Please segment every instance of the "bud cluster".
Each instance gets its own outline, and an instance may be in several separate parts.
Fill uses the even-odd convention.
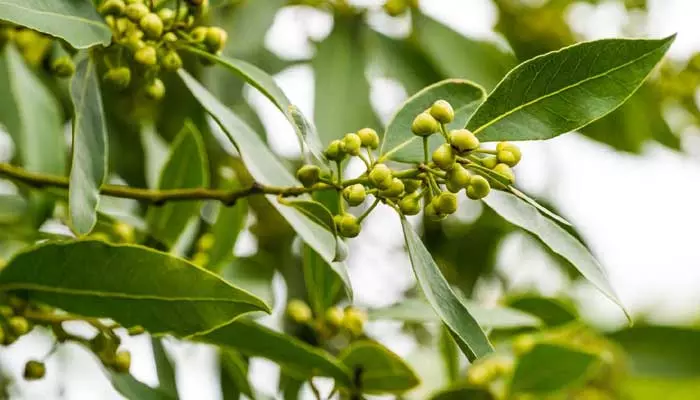
[[[317,334],[325,339],[329,339],[339,336],[348,336],[352,338],[363,336],[364,331],[364,326],[367,320],[367,315],[363,310],[350,306],[343,309],[334,306],[327,309],[323,315],[314,315],[308,304],[301,300],[297,299],[291,299],[287,306],[287,314],[288,318],[298,324],[307,325],[313,329]]]
[[[16,26],[10,23],[0,21],[0,50],[7,44],[13,43],[28,65],[34,68],[41,67],[58,78],[67,78],[72,76],[75,71],[75,65],[72,58],[60,44],[50,36],[24,27]]]

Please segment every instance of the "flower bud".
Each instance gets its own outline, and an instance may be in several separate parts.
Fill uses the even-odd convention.
[[[452,170],[447,173],[447,182],[446,187],[453,193],[457,193],[463,188],[467,187],[470,181],[471,177],[471,173],[460,164],[456,163]]]
[[[181,58],[178,53],[174,50],[170,50],[162,57],[161,61],[161,65],[165,70],[170,71],[176,71],[182,67],[183,63]]]
[[[406,196],[399,201],[398,205],[401,212],[405,215],[417,215],[420,211],[420,207],[421,207],[419,198],[416,196]]]
[[[389,16],[396,17],[402,14],[407,11],[408,7],[406,0],[388,0],[384,3],[383,7],[385,11]]]
[[[497,157],[499,162],[506,164],[511,167],[516,166],[520,161],[522,156],[519,147],[511,143],[507,142],[501,142],[497,144]]]
[[[190,37],[197,43],[203,43],[207,37],[208,29],[209,28],[200,26],[193,29],[190,33]]]
[[[158,10],[157,14],[158,16],[161,20],[163,24],[165,29],[170,29],[174,23],[176,14],[175,11],[169,8],[163,8],[159,10]]]
[[[343,196],[350,206],[357,206],[363,203],[366,197],[366,191],[365,187],[361,184],[355,184],[345,188],[342,192]]]
[[[156,101],[160,100],[164,97],[166,89],[164,84],[162,80],[156,77],[152,82],[145,87],[145,93],[148,98]]]
[[[384,164],[376,164],[370,172],[369,175],[369,179],[372,185],[380,189],[385,190],[392,186],[393,181],[392,176],[392,172],[390,168]]]
[[[424,112],[420,114],[413,120],[411,128],[413,134],[424,137],[429,136],[436,132],[440,129],[439,125],[437,121],[429,112]]]
[[[454,166],[456,161],[456,156],[452,148],[449,144],[445,143],[441,145],[433,152],[432,157],[433,162],[441,169],[447,171],[451,170]]]
[[[326,322],[331,326],[338,327],[342,326],[344,315],[343,310],[337,307],[331,307],[326,310],[325,317]]]
[[[380,191],[379,194],[384,197],[393,198],[401,196],[404,192],[404,186],[403,182],[398,178],[394,177],[390,186],[386,189]]]
[[[479,147],[480,143],[477,137],[470,131],[466,129],[460,129],[454,130],[450,133],[450,144],[460,152],[465,152],[474,150]]]
[[[125,10],[126,6],[123,0],[107,0],[101,4],[98,10],[100,14],[104,16],[111,15],[115,15],[120,16]]]
[[[304,301],[297,299],[293,299],[288,302],[287,308],[287,315],[294,321],[301,324],[309,322],[313,318],[312,312],[310,308]]]
[[[160,38],[163,32],[164,28],[163,22],[157,14],[153,13],[150,13],[145,16],[139,21],[139,25],[147,37],[152,39],[156,39]]]
[[[133,3],[126,6],[124,13],[131,21],[136,23],[140,21],[144,17],[149,14],[150,10],[145,4],[141,3]]]
[[[58,77],[65,78],[72,76],[75,72],[75,64],[70,56],[63,56],[54,60],[51,65],[51,69],[54,74]]]
[[[454,213],[457,209],[458,205],[457,198],[453,193],[444,192],[433,198],[432,203],[435,209],[438,214],[450,214]]]
[[[359,156],[362,144],[361,138],[355,133],[349,133],[344,136],[342,141],[342,145],[345,152],[350,155],[355,156]]]
[[[130,369],[131,361],[131,355],[129,351],[119,351],[115,354],[113,366],[115,371],[119,373],[128,373]]]
[[[483,166],[489,169],[493,169],[498,163],[498,160],[496,156],[488,156],[481,159],[482,163]]]
[[[327,159],[331,161],[341,161],[345,157],[345,153],[343,149],[342,142],[339,140],[333,140],[328,146],[324,153]]]
[[[374,129],[368,128],[362,128],[357,133],[361,140],[362,146],[371,149],[377,149],[379,146],[379,137],[377,133]]]
[[[454,119],[455,115],[454,111],[450,103],[444,100],[439,100],[434,103],[430,109],[430,113],[439,123],[446,124],[451,123]]]
[[[178,40],[178,38],[176,34],[172,32],[168,32],[164,34],[162,40],[167,43],[171,43],[172,44],[177,42]]]
[[[321,171],[320,167],[313,165],[304,165],[298,169],[296,175],[297,179],[301,182],[304,187],[310,187],[319,182]]]
[[[343,320],[343,325],[352,335],[357,336],[361,335],[364,330],[364,325],[367,320],[367,315],[365,312],[354,307],[349,307],[345,309]]]
[[[108,70],[103,77],[104,80],[118,89],[123,89],[129,86],[131,79],[131,70],[127,67],[119,67]]]
[[[343,237],[349,238],[353,238],[358,236],[360,232],[361,227],[356,217],[351,214],[347,213],[341,216],[337,219],[335,219],[339,235]]]
[[[134,60],[139,63],[146,66],[155,66],[158,61],[156,48],[148,45],[141,48],[136,51],[134,55]]]
[[[480,175],[474,175],[471,179],[466,191],[468,197],[473,200],[477,200],[486,197],[489,193],[491,188],[489,183],[487,179]]]
[[[500,175],[508,180],[511,185],[515,182],[515,176],[512,170],[507,164],[503,163],[498,163],[493,169],[493,171]]]
[[[25,365],[24,371],[23,375],[26,380],[35,380],[42,379],[45,375],[46,370],[43,362],[35,360],[29,360]]]
[[[425,208],[424,213],[426,217],[427,218],[432,221],[439,221],[445,218],[447,216],[444,214],[440,214],[436,209],[432,201],[431,202],[427,204]]]
[[[227,32],[223,29],[219,27],[209,27],[206,34],[205,39],[205,43],[209,50],[213,53],[218,53],[223,50],[226,44],[228,37]]]
[[[30,331],[31,327],[29,321],[25,318],[21,316],[13,316],[8,319],[7,323],[12,333],[17,336],[21,336],[26,334]]]

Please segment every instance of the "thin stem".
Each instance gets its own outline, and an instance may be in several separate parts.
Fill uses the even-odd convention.
[[[440,131],[442,135],[447,143],[450,143],[450,140],[449,135],[447,131],[446,125],[441,123],[440,126]]]
[[[372,167],[371,168],[371,163],[361,152],[358,156],[363,162],[365,165],[368,171],[370,171]]]
[[[380,199],[376,199],[373,203],[363,214],[358,217],[357,222],[360,223],[373,211],[380,202]]]
[[[479,148],[475,150],[475,152],[485,154],[497,155],[498,153],[498,151],[494,149],[491,149]]]
[[[373,165],[375,163],[375,159],[372,150],[368,148],[366,148],[366,151],[371,164]]]
[[[337,184],[338,186],[342,187],[343,183],[342,175],[342,163],[339,159],[337,162],[336,160],[337,172]],[[338,202],[339,210],[341,215],[344,214],[345,210],[344,198],[343,197],[342,191],[338,191]]]
[[[430,160],[429,155],[429,145],[428,138],[429,137],[425,136],[423,138],[423,145],[424,161],[426,164],[429,163]]]

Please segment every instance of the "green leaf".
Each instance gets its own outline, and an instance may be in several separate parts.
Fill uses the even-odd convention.
[[[245,290],[262,299],[267,303],[273,304],[274,300],[272,285],[272,281],[275,271],[274,267],[277,259],[265,257],[265,253],[259,252],[253,257],[238,257],[234,259],[220,271],[220,276],[225,280]]]
[[[70,90],[74,108],[72,162],[70,176],[69,201],[70,221],[75,232],[79,235],[86,235],[92,231],[97,220],[97,209],[99,201],[99,190],[106,177],[108,164],[107,131],[98,76],[97,67],[90,57],[86,57],[77,64],[75,75],[72,77]]]
[[[358,385],[364,393],[380,394],[385,393],[402,393],[411,389],[421,383],[415,372],[397,355],[379,343],[370,341],[356,341],[343,350],[339,357],[342,362],[352,371],[356,371],[359,381]]]
[[[301,185],[281,163],[254,131],[214,97],[192,77],[182,70],[178,73],[202,105],[220,125],[234,145],[238,148],[244,163],[255,180],[261,184],[284,187]],[[304,241],[323,257],[344,282],[348,296],[352,298],[352,291],[345,264],[340,262],[334,262],[337,251],[337,241],[333,234],[294,209],[285,206],[278,203],[274,195],[266,195],[267,199],[288,222]]]
[[[598,362],[597,357],[591,354],[568,348],[549,344],[538,344],[531,351],[520,358],[513,375],[511,383],[511,394],[522,392],[543,395],[561,390],[568,387],[583,383]]]
[[[633,378],[631,379],[625,379],[622,384],[623,387],[622,391],[625,399],[644,400],[672,399],[677,400],[694,400],[700,392],[700,379],[670,379],[648,378]]]
[[[343,283],[335,273],[333,273],[327,263],[310,247],[305,245],[303,249],[302,259],[305,284],[310,304],[316,315],[323,315],[327,309],[335,304],[343,287]]]
[[[0,224],[11,224],[19,221],[27,210],[27,201],[22,197],[15,194],[0,194]]]
[[[448,327],[441,324],[439,329],[438,340],[437,338],[439,352],[445,368],[444,368],[449,382],[452,383],[456,382],[459,378],[460,372],[460,351]]]
[[[483,100],[486,94],[483,88],[469,81],[453,79],[448,79],[427,87],[415,94],[406,101],[392,118],[387,126],[380,152],[382,154],[381,159],[390,159],[408,162],[423,162],[423,147],[421,138],[413,134],[411,130],[412,123],[416,116],[431,106],[436,100],[443,99],[449,101],[455,110],[455,121],[448,126],[453,129],[464,126],[470,115]],[[436,148],[444,140],[438,135],[433,135],[430,141],[430,149]]]
[[[316,201],[310,200],[291,200],[279,197],[278,199],[279,203],[294,208],[306,216],[310,220],[323,227],[334,235],[337,235],[333,216],[329,210],[322,204]]]
[[[219,354],[220,372],[221,385],[223,400],[239,400],[242,393],[249,398],[255,399],[252,390],[248,381],[248,362],[237,352],[230,349],[221,349]]]
[[[661,326],[639,326],[626,329],[610,334],[609,338],[621,345],[627,356],[632,375],[646,377],[659,377],[679,379],[695,378],[700,377],[700,361],[695,355],[700,353],[700,329],[692,328]]]
[[[161,391],[169,394],[176,398],[178,397],[176,379],[174,367],[162,343],[162,339],[152,337],[151,342],[159,385],[158,389]]]
[[[0,19],[33,29],[65,40],[75,48],[85,48],[100,44],[106,46],[111,42],[112,34],[111,30],[103,21],[95,9],[90,0],[65,0],[57,1],[35,0],[0,0]]]
[[[227,283],[217,276],[182,259],[139,246],[123,245],[113,245],[98,241],[79,241],[44,244],[17,255],[0,273],[0,291],[18,290],[28,294],[30,299],[45,303],[75,314],[92,317],[109,317],[125,327],[140,325],[153,334],[171,333],[177,336],[185,336],[213,329],[251,311],[269,311],[267,305],[252,295]]]
[[[515,55],[490,42],[468,38],[432,19],[420,13],[412,13],[413,21],[413,38],[429,60],[431,60],[436,69],[441,72],[443,77],[468,79],[482,85],[490,91],[501,79],[516,63]]]
[[[512,194],[536,208],[541,213],[563,225],[571,227],[573,225],[562,217],[538,203],[537,201],[526,195],[526,194],[512,186],[509,186],[508,189]]]
[[[537,317],[511,308],[501,307],[484,307],[475,302],[467,301],[462,301],[462,303],[469,311],[479,325],[485,328],[498,329],[507,329],[538,326],[542,323]],[[425,301],[418,299],[406,299],[394,305],[369,311],[369,318],[378,320],[387,319],[423,323],[441,321],[433,308]]]
[[[578,319],[578,315],[574,306],[566,303],[564,301],[554,298],[546,298],[533,295],[523,295],[508,300],[507,305],[512,308],[516,309],[537,317],[548,327],[554,327],[563,325]]]
[[[169,157],[161,173],[159,185],[159,189],[177,189],[206,187],[208,183],[208,162],[206,158],[204,146],[200,133],[194,125],[188,123],[177,137],[173,143]],[[150,230],[150,234],[168,246],[173,246],[191,219],[198,213],[201,203],[197,201],[181,201],[151,206],[147,216],[147,222]]]
[[[281,366],[285,372],[300,379],[305,379],[315,376],[326,376],[334,378],[341,384],[347,386],[351,385],[350,374],[346,367],[331,355],[323,350],[309,345],[293,337],[272,330],[249,320],[240,319],[209,332],[195,336],[191,339],[199,340],[221,346],[233,348],[251,357],[262,357],[273,361]]]
[[[249,1],[233,4],[227,0],[221,4],[227,6],[220,9],[215,13],[210,13],[210,17],[218,19],[213,25],[220,26],[227,30],[229,37],[239,38],[239,40],[229,40],[223,53],[227,55],[235,55],[247,59],[264,48],[266,34],[273,23],[277,13],[285,4],[284,0]]]
[[[485,334],[467,308],[456,295],[444,277],[419,237],[414,231],[406,219],[402,217],[401,221],[410,259],[419,284],[428,301],[445,324],[450,330],[458,344],[467,357],[471,360],[484,356],[492,352],[493,348]]]
[[[233,258],[233,249],[238,238],[245,225],[248,214],[248,202],[244,199],[240,199],[232,206],[227,206],[219,203],[218,214],[214,223],[211,228],[210,232],[214,238],[214,244],[209,253],[209,261],[207,268],[214,271],[219,271],[222,265]],[[240,184],[236,180],[226,182],[222,186],[228,190],[240,188]]]
[[[63,131],[63,118],[58,103],[49,91],[29,69],[14,46],[6,45],[0,58],[0,93],[4,94],[0,99],[0,119],[13,139],[16,150],[23,167],[29,171],[63,176],[65,172],[65,143]],[[50,215],[53,209],[53,200],[47,195],[34,192],[29,197],[29,210],[37,227]]]
[[[513,195],[502,191],[493,191],[482,201],[507,221],[533,234],[555,253],[567,260],[588,280],[610,299],[618,305],[629,319],[629,314],[610,284],[606,272],[585,246],[565,230],[553,221],[545,217],[534,207],[522,201]]]
[[[110,380],[115,389],[123,396],[127,399],[132,400],[178,400],[177,395],[168,394],[156,388],[153,388],[137,380],[131,375],[127,373],[122,374],[110,371]]]
[[[489,391],[485,389],[473,387],[466,385],[461,385],[453,387],[441,391],[433,395],[430,399],[433,400],[496,400],[495,396]]]
[[[323,147],[327,146],[332,140],[339,139],[346,133],[366,127],[377,128],[378,124],[370,103],[370,86],[365,74],[365,50],[362,45],[362,36],[367,27],[360,17],[335,18],[333,29],[328,37],[318,44],[312,65],[314,70],[315,92],[314,116]]]
[[[474,114],[467,125],[483,141],[528,140],[549,139],[568,132],[579,129],[611,112],[627,100],[640,86],[671,45],[675,36],[659,40],[608,39],[582,43],[536,57],[521,64],[510,72],[498,85]]]

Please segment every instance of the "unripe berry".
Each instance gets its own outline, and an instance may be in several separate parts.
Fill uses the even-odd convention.
[[[405,0],[387,0],[384,4],[383,8],[387,14],[393,17],[396,17],[404,13],[408,9],[408,5],[407,5]]]
[[[347,213],[341,216],[341,218],[337,219],[337,227],[339,235],[343,237],[349,238],[353,238],[359,235],[361,228],[359,223],[356,217],[351,214]]]
[[[333,161],[338,161],[342,160],[345,156],[345,152],[343,150],[343,146],[341,140],[334,140],[330,142],[330,143],[324,153],[327,159]]]
[[[181,58],[178,53],[174,50],[170,50],[162,57],[161,64],[164,69],[168,71],[176,71],[182,67],[183,63]]]
[[[54,74],[59,77],[64,78],[72,76],[75,72],[75,64],[70,56],[63,56],[56,59],[52,62],[51,69]]]
[[[374,129],[368,128],[364,128],[357,131],[357,135],[359,136],[361,140],[362,146],[371,149],[375,149],[379,147],[379,137],[377,133]]]
[[[337,307],[332,307],[327,309],[325,314],[325,318],[326,322],[332,326],[337,327],[342,326],[344,315],[343,310]]]
[[[310,308],[304,301],[297,299],[293,299],[288,302],[287,308],[287,315],[294,321],[301,324],[311,321],[312,317],[312,312]]]
[[[150,13],[145,16],[139,21],[139,25],[145,34],[148,38],[155,39],[160,38],[163,32],[164,28],[163,22],[157,14],[153,13]]]
[[[421,187],[422,183],[420,180],[414,179],[406,179],[402,181],[404,182],[404,188],[405,192],[409,194],[415,192]]]
[[[139,63],[146,66],[154,66],[158,63],[157,53],[156,49],[152,46],[148,45],[136,51],[134,55],[134,60]]]
[[[141,35],[134,33],[123,39],[122,44],[135,53],[146,46],[145,42],[141,39]]]
[[[399,201],[398,205],[401,212],[405,215],[417,215],[420,211],[420,207],[421,207],[419,198],[415,196],[407,196]]]
[[[103,79],[118,89],[123,89],[129,86],[131,79],[131,70],[127,67],[117,67],[119,68],[114,68],[107,71],[104,76]]]
[[[474,364],[468,369],[467,374],[467,382],[472,385],[477,387],[484,386],[490,382],[494,378],[493,370],[490,366],[483,363]]]
[[[106,0],[99,8],[99,13],[104,16],[111,15],[115,15],[119,16],[125,11],[126,6],[123,0]]]
[[[349,133],[344,136],[342,141],[342,145],[345,152],[350,155],[355,156],[359,155],[361,149],[362,143],[361,139],[357,134],[353,133]]]
[[[200,237],[197,241],[196,246],[198,251],[205,252],[211,250],[216,242],[216,236],[212,233],[206,233]]]
[[[483,158],[482,159],[482,165],[487,168],[489,169],[493,169],[498,164],[498,160],[496,156],[488,156]]]
[[[304,165],[300,168],[299,168],[296,174],[297,179],[301,182],[304,187],[310,187],[317,183],[320,179],[321,171],[320,167],[313,165]]]
[[[439,122],[443,124],[447,124],[453,121],[455,114],[453,109],[449,102],[443,100],[439,100],[434,103],[430,109],[430,114]]]
[[[150,10],[145,4],[141,3],[133,3],[126,6],[124,13],[131,21],[136,23],[140,21],[144,17],[149,14]]]
[[[413,120],[411,128],[413,134],[424,137],[429,136],[436,132],[440,129],[437,121],[429,112],[424,112],[420,114]]]
[[[367,319],[367,314],[363,311],[353,307],[349,307],[345,309],[343,320],[343,325],[352,335],[357,336],[361,335],[364,330],[364,325]]]
[[[480,142],[476,136],[470,131],[466,129],[459,129],[457,130],[453,130],[450,134],[450,141],[453,147],[454,147],[460,152],[465,152],[474,150],[478,148],[480,144]]]
[[[114,28],[119,35],[123,35],[127,33],[128,29],[129,30],[133,31],[130,33],[139,35],[139,39],[143,36],[143,32],[139,30],[133,30],[134,25],[128,18],[120,17],[115,20],[114,24]]]
[[[343,196],[350,206],[357,206],[363,203],[366,197],[366,192],[365,187],[361,184],[355,184],[345,188],[342,192]]]
[[[6,321],[12,333],[17,336],[21,336],[28,333],[31,328],[29,321],[25,318],[21,316],[13,316]]]
[[[217,53],[223,50],[226,44],[228,37],[227,32],[223,29],[219,27],[209,27],[206,34],[205,39],[205,43],[208,49],[213,53]]]
[[[163,35],[163,41],[167,43],[176,43],[178,40],[178,38],[176,34],[172,32],[168,32]]]
[[[433,152],[432,157],[433,162],[441,169],[447,171],[451,170],[454,166],[456,161],[456,156],[452,148],[449,144],[445,143],[441,145]]]
[[[432,202],[433,206],[438,214],[450,214],[454,213],[457,209],[458,204],[457,197],[452,193],[444,192],[433,198]]]
[[[162,80],[156,77],[150,84],[145,87],[145,93],[147,97],[151,99],[156,101],[161,100],[164,96],[166,91],[165,86]]]
[[[404,193],[404,186],[403,182],[398,178],[393,177],[390,187],[384,190],[381,190],[379,194],[384,197],[393,198],[398,197]]]
[[[159,10],[158,10],[157,14],[158,16],[161,20],[165,28],[168,29],[171,27],[175,19],[176,14],[175,11],[169,8],[163,8]]]
[[[201,27],[201,26],[193,29],[190,33],[190,37],[197,43],[203,43],[207,37],[208,29],[207,27]]]
[[[129,243],[134,242],[135,238],[134,229],[131,225],[121,222],[117,222],[113,227],[115,234],[119,237],[122,242]]]
[[[130,369],[131,361],[131,355],[129,351],[120,351],[115,354],[114,363],[114,370],[119,373],[128,373]]]
[[[390,168],[384,164],[376,164],[370,172],[369,177],[370,182],[376,187],[383,190],[387,189],[391,186],[393,182],[392,177],[392,172]]]
[[[471,179],[466,191],[467,196],[471,199],[476,200],[486,197],[489,193],[491,188],[489,183],[487,179],[482,176],[478,175],[474,175]]]
[[[42,379],[45,375],[46,370],[43,362],[35,360],[29,360],[25,365],[24,371],[23,375],[26,380],[35,380]]]
[[[519,147],[511,143],[507,142],[501,142],[497,144],[497,157],[499,162],[506,164],[512,167],[518,164],[521,159],[522,155]]]
[[[515,182],[515,176],[512,170],[509,166],[504,163],[498,163],[493,169],[493,171],[505,178],[512,184]]]
[[[434,206],[432,202],[431,202],[427,204],[425,208],[424,213],[426,217],[427,218],[432,221],[439,221],[445,218],[447,216],[446,215],[438,213]]]

